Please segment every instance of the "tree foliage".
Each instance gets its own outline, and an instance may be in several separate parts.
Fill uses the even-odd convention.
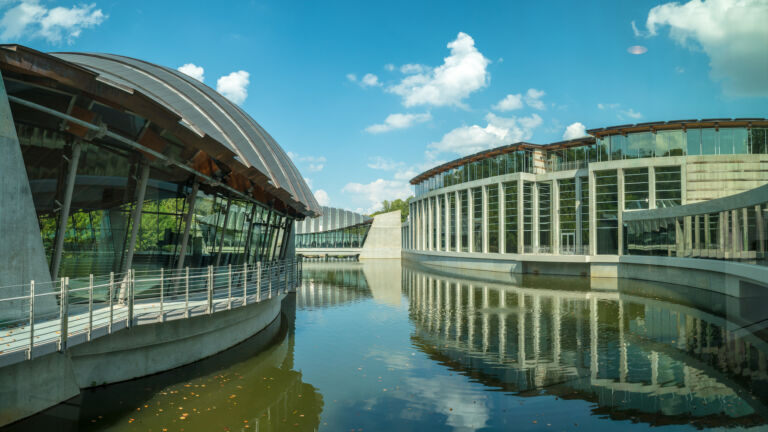
[[[408,197],[406,200],[398,199],[392,201],[384,200],[382,203],[382,210],[373,213],[369,216],[374,216],[392,211],[401,210],[401,222],[404,222],[408,216],[409,212],[409,203],[413,197]]]

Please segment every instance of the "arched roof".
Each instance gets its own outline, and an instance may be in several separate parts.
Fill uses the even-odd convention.
[[[314,218],[307,218],[302,221],[297,223],[296,228],[296,234],[302,234],[315,233],[336,230],[364,223],[371,222],[374,218],[346,210],[338,208],[322,206],[322,216]]]
[[[288,156],[273,138],[255,121],[239,107],[208,86],[176,70],[133,58],[109,54],[77,53],[53,53],[51,55],[94,72],[101,78],[144,94],[181,118],[181,123],[201,136],[209,136],[237,155],[237,160],[247,167],[252,167],[267,177],[272,187],[283,190],[313,213],[320,213],[320,207],[303,178]]]

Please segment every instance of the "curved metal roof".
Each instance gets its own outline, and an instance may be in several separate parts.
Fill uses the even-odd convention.
[[[307,218],[296,224],[296,234],[303,234],[316,233],[335,230],[370,222],[374,219],[373,218],[346,210],[338,208],[326,207],[322,207],[322,216],[314,218]]]
[[[142,93],[182,118],[181,123],[202,137],[208,135],[236,154],[239,161],[247,167],[252,167],[266,176],[273,187],[287,191],[294,200],[300,203],[313,213],[320,213],[320,207],[303,178],[288,156],[274,139],[255,121],[239,107],[208,86],[176,70],[129,57],[107,54],[79,53],[51,53],[57,58],[77,65],[96,73],[101,78]]]

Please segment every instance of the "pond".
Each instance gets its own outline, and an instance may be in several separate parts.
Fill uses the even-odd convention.
[[[736,299],[680,286],[624,280],[592,280],[588,278],[502,274],[428,268],[394,261],[367,262],[305,263],[301,288],[284,302],[284,319],[241,345],[206,360],[159,375],[84,391],[80,396],[4,430],[274,431],[509,430],[625,430],[768,429],[768,377],[765,299]]]

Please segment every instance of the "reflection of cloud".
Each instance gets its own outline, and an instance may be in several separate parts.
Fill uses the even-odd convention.
[[[366,357],[376,360],[378,360],[386,364],[388,368],[399,370],[407,370],[413,368],[411,357],[405,353],[399,352],[386,351],[378,348],[372,348],[367,353]]]
[[[437,376],[429,378],[411,377],[407,378],[404,384],[407,388],[406,392],[417,395],[416,400],[420,400],[421,404],[426,405],[422,408],[436,411],[446,416],[446,423],[458,431],[474,431],[485,427],[490,417],[489,408],[485,405],[486,397],[482,392],[471,389],[463,376]]]

